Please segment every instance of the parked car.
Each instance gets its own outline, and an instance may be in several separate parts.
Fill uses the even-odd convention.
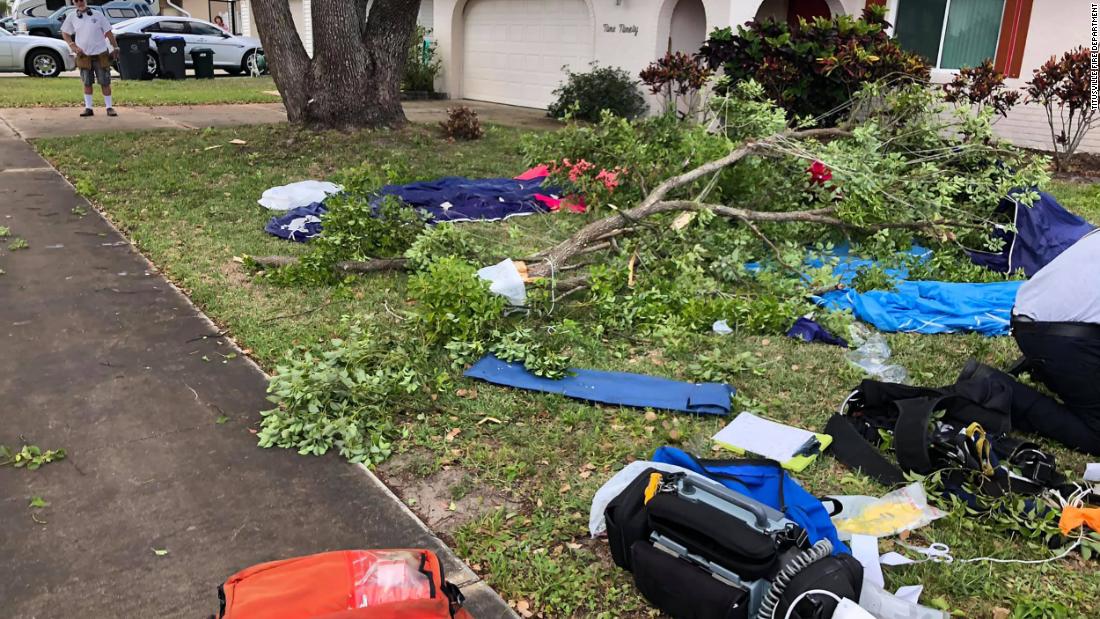
[[[11,33],[15,32],[17,28],[16,26],[14,17],[5,17],[0,20],[0,28],[4,29]]]
[[[41,77],[55,77],[63,71],[73,70],[75,66],[75,57],[64,42],[49,38],[13,34],[0,28],[0,72],[22,72],[30,76]]]
[[[150,42],[150,50],[147,57],[148,71],[155,75],[159,70],[159,60],[156,49],[155,38],[167,36],[178,36],[185,39],[185,65],[191,66],[190,50],[197,48],[207,48],[212,50],[214,66],[234,75],[252,71],[256,64],[258,54],[262,54],[261,44],[258,39],[228,34],[210,22],[193,18],[158,16],[137,18],[117,24],[113,29],[116,35],[123,33],[147,33],[152,35]]]
[[[29,17],[16,20],[18,32],[38,36],[47,36],[61,39],[61,27],[67,17],[76,7],[66,5],[47,17]],[[114,0],[101,5],[88,7],[91,11],[105,15],[113,25],[133,18],[151,15],[149,5],[143,1]]]
[[[45,17],[49,16],[59,9],[73,4],[73,0],[15,0],[12,12],[13,16],[17,19],[35,17]],[[148,6],[150,16],[160,14],[160,0],[134,0]],[[89,6],[99,6],[110,0],[88,0]]]

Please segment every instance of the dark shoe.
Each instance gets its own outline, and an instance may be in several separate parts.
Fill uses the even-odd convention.
[[[81,112],[79,116],[82,117],[89,117],[94,115],[94,114],[93,110],[89,108],[85,108],[83,112]]]
[[[114,117],[118,116],[117,112],[115,111],[113,107],[111,107],[106,109],[106,115],[110,117]]]

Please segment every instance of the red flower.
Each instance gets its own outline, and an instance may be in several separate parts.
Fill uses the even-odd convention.
[[[818,160],[816,160],[805,170],[810,173],[812,182],[821,185],[832,179],[832,174],[830,168],[825,164]]]
[[[596,178],[597,181],[602,181],[604,185],[608,190],[612,190],[619,185],[617,168],[611,171],[602,168]]]

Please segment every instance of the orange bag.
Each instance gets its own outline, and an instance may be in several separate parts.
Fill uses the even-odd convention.
[[[445,581],[442,568],[434,552],[422,549],[336,551],[254,565],[233,575],[219,589],[221,619],[398,619],[470,619],[461,606],[463,598],[457,587]]]

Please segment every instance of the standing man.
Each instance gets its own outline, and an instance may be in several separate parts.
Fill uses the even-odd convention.
[[[87,0],[74,0],[75,10],[70,12],[63,23],[61,30],[63,38],[77,57],[76,63],[80,71],[83,87],[85,108],[79,116],[88,117],[93,116],[93,84],[98,81],[105,100],[106,112],[108,116],[118,116],[113,107],[111,92],[111,60],[118,57],[118,47],[108,19],[101,13],[91,11],[87,6]]]

